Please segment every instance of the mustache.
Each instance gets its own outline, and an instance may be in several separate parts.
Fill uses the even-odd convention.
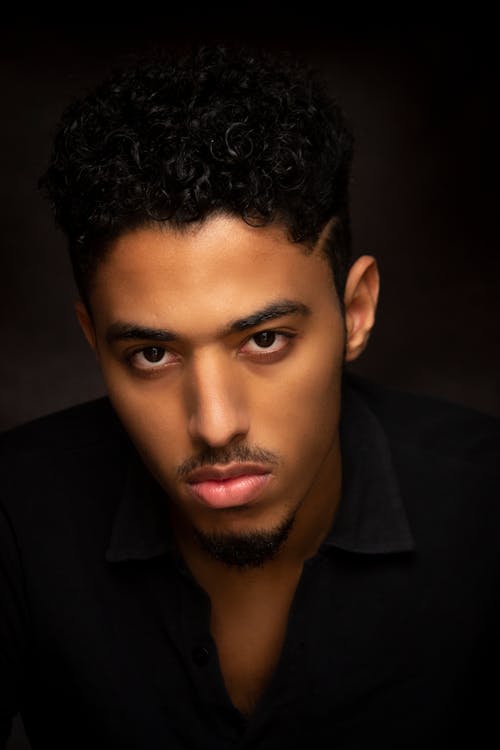
[[[196,469],[206,466],[221,465],[227,465],[233,463],[260,463],[276,465],[280,463],[280,459],[279,455],[259,447],[252,448],[243,444],[231,447],[217,448],[207,448],[197,455],[186,459],[177,469],[176,474],[178,479],[182,480],[191,472]]]

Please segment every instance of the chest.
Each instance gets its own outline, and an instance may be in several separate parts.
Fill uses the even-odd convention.
[[[244,715],[251,714],[270,681],[276,668],[283,646],[287,629],[288,607],[282,607],[268,612],[256,611],[250,616],[247,612],[245,617],[232,616],[224,618],[223,613],[215,614],[212,618],[212,634],[216,643],[220,666],[225,686],[232,703]]]

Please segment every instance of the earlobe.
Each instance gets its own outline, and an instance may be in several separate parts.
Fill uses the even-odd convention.
[[[75,310],[78,321],[86,339],[93,351],[97,354],[97,344],[94,324],[85,304],[79,299],[75,304]]]
[[[377,263],[374,257],[365,255],[358,258],[351,268],[347,280],[344,298],[346,325],[346,337],[345,360],[350,361],[355,360],[366,348],[371,330],[374,324],[380,284]]]

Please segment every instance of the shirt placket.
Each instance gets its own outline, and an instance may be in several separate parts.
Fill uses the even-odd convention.
[[[181,565],[179,581],[180,589],[180,628],[184,658],[193,685],[200,710],[206,718],[207,724],[215,734],[222,750],[226,741],[230,748],[243,737],[248,722],[231,702],[225,686],[215,642],[210,631],[210,616],[211,606],[209,597],[188,571]]]

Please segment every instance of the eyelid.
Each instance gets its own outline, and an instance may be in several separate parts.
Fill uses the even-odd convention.
[[[247,336],[244,342],[245,343],[256,337],[265,333],[268,333],[277,335],[281,335],[287,338],[294,338],[297,334],[295,331],[283,329],[283,328],[276,329],[270,328],[262,328],[262,329],[255,331]]]
[[[297,336],[296,332],[281,330],[283,329],[273,329],[265,328],[255,332],[246,338],[240,350],[240,353],[244,348],[244,347],[256,337],[262,334],[267,333],[275,334],[277,336],[281,336],[287,339],[286,343],[277,350],[264,347],[260,351],[256,350],[251,352],[242,352],[243,354],[260,359],[269,358],[267,359],[275,358],[287,351],[291,345],[291,340]]]
[[[172,362],[162,363],[149,363],[150,366],[146,366],[142,367],[134,364],[134,357],[149,349],[158,349],[164,351],[162,353],[173,354],[167,347],[161,344],[161,342],[156,342],[151,344],[139,346],[125,352],[124,357],[126,363],[134,372],[144,374],[153,374],[173,364]]]
[[[288,330],[268,328],[263,328],[247,336],[239,350],[244,355],[250,358],[263,361],[266,359],[270,360],[277,359],[287,351],[291,345],[291,340],[297,336],[297,332]],[[162,342],[154,342],[147,344],[142,344],[124,352],[124,359],[126,363],[132,371],[143,376],[153,376],[158,373],[176,363],[175,352],[173,352]],[[262,349],[249,352],[242,351],[246,345],[256,337],[265,333],[268,333],[283,337],[287,340],[278,350],[263,347]],[[168,354],[172,355],[174,361],[169,361],[165,363],[149,363],[150,366],[141,367],[133,363],[134,357],[151,348],[159,349]]]

